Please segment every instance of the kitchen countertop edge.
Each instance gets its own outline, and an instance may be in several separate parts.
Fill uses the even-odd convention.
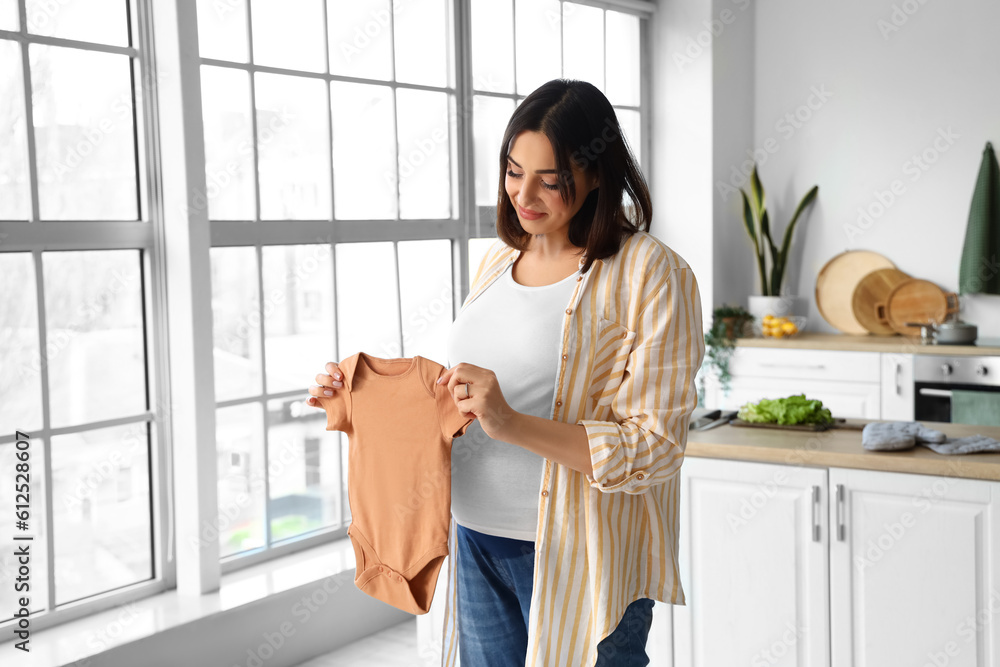
[[[1000,481],[1000,452],[943,455],[921,445],[903,451],[872,451],[864,449],[861,443],[862,430],[840,429],[818,432],[742,427],[726,425],[706,431],[689,431],[685,452],[685,456],[820,467],[834,467],[932,475],[992,481]],[[927,427],[942,431],[951,439],[978,434],[1000,440],[1000,427],[922,421]],[[863,425],[875,420],[848,419],[848,423]]]
[[[948,356],[1000,356],[1000,346],[954,345],[923,345],[919,338],[899,335],[891,336],[815,333],[805,331],[793,337],[777,339],[758,337],[737,338],[735,342],[738,347],[808,349],[823,350],[880,352],[900,354],[928,354]]]

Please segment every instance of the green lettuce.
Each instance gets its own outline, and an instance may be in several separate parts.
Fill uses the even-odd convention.
[[[822,401],[815,399],[807,399],[804,394],[790,396],[786,398],[770,399],[765,398],[756,403],[748,402],[739,409],[738,418],[744,421],[762,423],[795,424],[810,423],[831,424],[834,420],[828,408],[823,407]]]

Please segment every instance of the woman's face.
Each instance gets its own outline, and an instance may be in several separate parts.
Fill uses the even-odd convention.
[[[568,235],[569,222],[582,206],[589,192],[597,186],[597,175],[588,177],[576,165],[572,167],[576,196],[574,201],[568,204],[564,202],[558,190],[554,154],[550,141],[543,133],[532,131],[524,131],[516,136],[508,155],[505,188],[524,230],[531,234],[549,234],[565,228],[564,233]]]

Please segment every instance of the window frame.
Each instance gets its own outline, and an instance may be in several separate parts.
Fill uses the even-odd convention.
[[[129,46],[120,46],[29,33],[26,0],[17,0],[18,31],[0,31],[2,38],[18,43],[21,52],[25,113],[29,199],[28,219],[0,220],[0,252],[31,253],[36,297],[42,407],[41,429],[30,432],[36,462],[42,457],[42,466],[32,466],[32,476],[42,476],[42,499],[32,498],[32,519],[37,522],[44,513],[46,569],[33,568],[32,581],[47,578],[47,597],[44,611],[31,617],[32,630],[37,631],[175,588],[176,574],[169,535],[170,505],[169,452],[169,423],[161,417],[162,397],[169,396],[169,380],[166,373],[167,343],[164,333],[166,314],[163,296],[165,285],[162,257],[157,253],[155,190],[160,174],[156,156],[158,138],[155,117],[156,85],[149,0],[126,0]],[[74,48],[87,51],[128,56],[130,61],[135,151],[137,220],[41,220],[29,50],[31,44]],[[98,251],[103,250],[137,250],[142,274],[141,296],[148,405],[153,406],[134,415],[54,428],[50,424],[50,393],[46,347],[47,338],[42,253],[64,251]],[[57,536],[53,536],[52,437],[138,423],[146,423],[149,484],[151,578],[89,596],[80,601],[56,603],[54,558]],[[15,435],[0,435],[0,447],[13,446]],[[0,629],[13,628],[17,621],[0,622]]]
[[[650,172],[651,130],[651,115],[650,111],[652,78],[650,73],[651,65],[650,20],[655,10],[654,3],[638,0],[560,0],[561,18],[564,14],[563,6],[567,3],[594,7],[607,11],[617,11],[639,17],[639,39],[640,100],[637,106],[611,103],[615,110],[625,109],[639,112],[640,146],[640,166],[647,179]],[[516,0],[512,1],[514,91],[509,93],[473,89],[471,73],[471,50],[467,55],[470,70],[467,84],[473,95],[514,101],[516,106],[526,96],[517,92]],[[475,234],[471,238],[495,237],[496,205],[477,205],[474,180],[471,188],[474,213]],[[607,80],[607,18],[602,20],[603,28],[603,44],[605,79],[605,87]],[[565,72],[563,39],[565,22],[560,18],[560,71]],[[470,0],[459,0],[463,5]],[[468,29],[471,37],[471,24]]]

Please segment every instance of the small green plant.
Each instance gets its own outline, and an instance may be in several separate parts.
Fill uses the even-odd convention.
[[[750,196],[741,188],[744,224],[754,248],[760,281],[761,296],[780,296],[794,229],[801,213],[816,198],[818,191],[818,185],[810,189],[800,202],[786,228],[780,251],[774,244],[771,237],[769,217],[765,207],[765,192],[758,176],[755,162],[750,180]],[[770,278],[766,272],[765,249],[769,256]]]
[[[714,309],[711,328],[705,335],[705,343],[706,347],[705,360],[706,370],[715,373],[725,394],[729,394],[731,377],[729,366],[730,361],[735,349],[735,340],[747,334],[747,330],[754,318],[747,310],[737,305],[729,305],[725,304]]]

